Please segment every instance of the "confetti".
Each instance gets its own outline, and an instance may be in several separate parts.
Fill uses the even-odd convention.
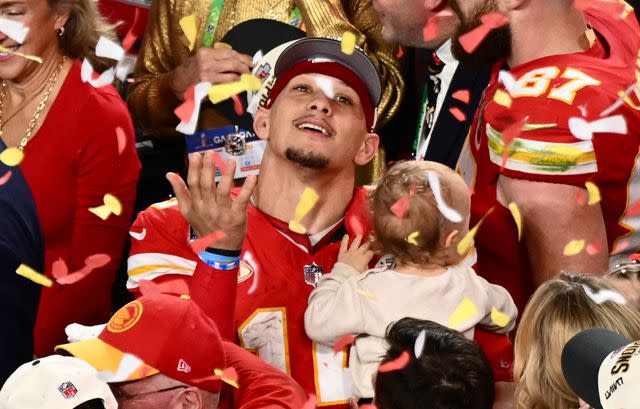
[[[126,381],[143,363],[141,359],[129,353],[125,353],[122,358],[115,373],[111,371],[102,371],[98,372],[97,376],[101,381],[109,383],[114,383]]]
[[[72,323],[65,327],[65,333],[67,336],[69,342],[78,342],[97,338],[107,324],[102,324],[91,326],[87,326],[76,323]]]
[[[348,231],[355,236],[359,235],[364,237],[366,236],[364,226],[360,218],[354,213],[351,213],[347,218],[347,223]]]
[[[632,217],[640,214],[640,201],[637,201],[635,204],[630,207],[626,213],[626,214],[628,217]]]
[[[330,99],[334,99],[335,97],[335,92],[332,80],[328,77],[323,76],[319,76],[315,78],[316,85],[323,91],[323,93]]]
[[[601,200],[601,196],[599,188],[592,182],[586,182],[585,185],[587,189],[588,193],[588,205],[593,205],[599,203]]]
[[[197,23],[195,15],[189,15],[180,19],[179,24],[188,42],[188,47],[189,51],[193,51],[195,45],[197,34]]]
[[[252,65],[255,66],[261,61],[263,57],[263,53],[262,50],[258,50],[254,55],[252,59]]]
[[[244,112],[244,109],[241,101],[238,95],[234,95],[230,98],[234,101],[233,102],[234,111],[237,116],[242,116]]]
[[[185,91],[183,95],[184,102],[174,109],[174,114],[183,122],[189,122],[190,119],[194,112],[195,102],[195,89],[196,85],[190,85]]]
[[[576,201],[578,205],[582,206],[586,205],[587,201],[587,192],[586,192],[582,189],[578,189],[576,192]]]
[[[15,147],[9,147],[0,152],[0,161],[6,165],[11,167],[16,166],[21,163],[24,158],[24,152]]]
[[[212,154],[212,159],[214,163],[215,167],[217,167],[223,174],[226,170],[226,165],[219,152],[214,151]]]
[[[433,40],[437,37],[440,31],[440,27],[438,22],[437,15],[434,15],[429,18],[427,22],[423,28],[423,40],[426,42]]]
[[[501,312],[499,310],[494,307],[492,307],[491,314],[491,318],[493,322],[494,323],[498,326],[503,328],[508,326],[511,321],[510,317],[508,315]]]
[[[404,55],[403,47],[402,46],[398,46],[398,50],[396,56],[397,59],[401,59]]]
[[[52,269],[51,274],[53,278],[57,280],[59,278],[65,277],[69,273],[68,268],[65,261],[61,258],[59,258],[59,259],[53,262],[52,265]]]
[[[481,18],[482,24],[478,27],[467,33],[459,37],[459,41],[463,48],[469,53],[473,53],[478,46],[485,38],[491,30],[498,28],[508,23],[508,19],[503,15],[497,12],[494,12],[483,15]]]
[[[115,67],[110,68],[102,73],[98,75],[94,70],[90,62],[85,58],[82,63],[81,68],[81,78],[84,83],[88,83],[94,87],[98,88],[110,85],[114,81],[115,75]]]
[[[585,240],[571,240],[565,247],[562,253],[566,256],[574,256],[580,253],[584,249],[585,245]]]
[[[604,133],[627,134],[628,130],[625,118],[621,115],[614,116],[603,118],[592,122],[588,122],[582,118],[574,117],[570,118],[568,122],[570,132],[578,139],[588,141],[593,139],[593,133]]]
[[[460,108],[456,107],[453,107],[449,109],[449,111],[458,121],[463,122],[466,120],[466,116],[465,114]]]
[[[468,297],[464,297],[463,299],[451,315],[448,320],[447,326],[450,328],[455,328],[463,322],[476,315],[478,311],[475,305]]]
[[[309,398],[308,399],[303,406],[302,409],[316,409],[317,407],[317,399],[315,395],[313,394],[309,394]]]
[[[500,70],[498,75],[498,79],[501,84],[503,84],[509,95],[511,95],[517,81],[515,77],[509,72],[504,70]]]
[[[101,254],[96,254],[89,256],[85,259],[85,264],[87,267],[96,268],[100,268],[106,265],[111,261],[111,257],[107,254],[99,253]]]
[[[219,379],[228,384],[238,389],[239,388],[238,379],[238,375],[236,371],[233,367],[229,367],[221,370],[216,368],[213,373],[220,378]]]
[[[212,103],[216,104],[230,98],[234,95],[236,95],[242,92],[258,90],[261,86],[261,81],[256,77],[250,74],[242,74],[240,80],[211,86],[208,91],[209,98]]]
[[[494,95],[493,100],[493,101],[502,106],[507,108],[511,108],[512,102],[512,100],[509,94],[500,89],[497,89]]]
[[[37,272],[28,266],[24,264],[20,264],[16,271],[17,274],[22,276],[34,282],[43,286],[50,287],[53,285],[53,281],[47,277],[42,274]]]
[[[104,36],[100,36],[100,37],[95,47],[96,56],[104,58],[108,58],[113,60],[120,61],[124,57],[125,53],[124,49],[117,43]]]
[[[122,42],[122,46],[125,51],[130,51],[134,45],[137,39],[143,37],[145,29],[144,23],[145,23],[141,17],[141,8],[136,6],[133,22],[131,26],[125,35]]]
[[[605,117],[609,115],[622,106],[626,98],[639,86],[637,82],[630,86],[623,92],[619,92],[619,98],[610,106],[601,112],[600,117]],[[583,116],[587,116],[584,113]]]
[[[474,238],[479,228],[487,217],[491,214],[494,208],[492,207],[479,221],[460,241],[457,246],[457,250],[460,255],[465,255],[470,248],[472,247]]]
[[[512,202],[508,204],[508,207],[512,215],[517,227],[518,237],[518,241],[520,241],[522,236],[522,218],[521,213],[516,203]]]
[[[361,295],[372,301],[377,301],[377,297],[373,294],[365,290],[359,289],[357,289],[356,292]]]
[[[587,254],[592,256],[597,254],[601,252],[603,249],[603,245],[600,241],[596,240],[592,242],[588,244],[587,243],[586,250],[585,248]]]
[[[212,85],[210,82],[200,82],[194,86],[193,93],[192,95],[189,89],[186,90],[184,95],[185,101],[176,110],[179,110],[180,115],[175,111],[174,112],[181,120],[180,124],[176,127],[177,131],[184,134],[190,135],[194,133],[196,128],[203,99],[207,96],[208,91]]]
[[[301,221],[304,217],[313,207],[319,199],[317,192],[311,188],[306,187],[302,193],[301,197],[296,206],[294,214],[294,218],[289,223],[289,227],[292,231],[297,233],[302,234],[306,233],[306,229],[301,223]]]
[[[420,358],[423,352],[426,339],[426,330],[423,329],[417,337],[415,342],[414,345],[414,354],[416,358]]]
[[[390,208],[390,210],[397,218],[402,219],[404,218],[408,209],[410,203],[410,199],[408,196],[404,196],[397,200]]]
[[[333,347],[333,351],[334,355],[341,351],[355,342],[355,335],[351,334],[347,334],[338,339],[335,343]]]
[[[502,138],[504,145],[502,157],[501,169],[504,169],[509,156],[509,149],[516,138],[521,134],[525,127],[529,117],[527,116],[520,120],[509,125],[502,133]]]
[[[417,238],[418,238],[420,234],[419,233],[418,231],[414,231],[407,236],[406,241],[411,244],[417,246],[418,246]]]
[[[126,146],[126,136],[125,132],[123,128],[118,126],[115,129],[116,136],[117,140],[117,144],[118,154],[122,154],[123,153]]]
[[[601,304],[605,302],[610,301],[619,304],[626,304],[627,302],[623,295],[613,290],[605,289],[595,293],[586,285],[582,284],[583,289],[588,297],[597,304]]]
[[[638,253],[633,253],[635,254],[631,254],[626,258],[630,261],[640,261],[640,254]]]
[[[118,199],[114,196],[110,194],[105,194],[103,198],[104,204],[100,206],[92,208],[89,208],[89,211],[99,217],[103,220],[107,220],[112,213],[119,217],[122,211],[122,207]]]
[[[355,50],[356,38],[355,34],[351,32],[345,32],[342,37],[341,42],[341,51],[345,54],[349,55],[353,54],[354,50]]]
[[[438,209],[445,218],[453,223],[458,223],[462,222],[463,218],[461,214],[447,204],[444,199],[442,195],[441,188],[440,179],[437,172],[430,170],[427,172],[427,176],[430,187],[434,195]]]
[[[614,0],[574,0],[574,7],[579,10],[583,11],[589,8],[596,8],[610,15],[614,16],[618,16],[622,17],[625,11],[626,4],[620,1]]]
[[[469,90],[465,89],[462,89],[457,91],[452,94],[452,97],[463,102],[467,105],[470,101],[470,94]]]
[[[226,234],[222,231],[215,231],[201,238],[197,239],[190,243],[192,249],[196,255],[204,250],[212,244],[226,237]]]
[[[13,171],[9,170],[1,177],[0,178],[0,186],[1,186],[7,183],[11,177],[12,176],[12,172]]]
[[[0,31],[13,40],[20,44],[24,43],[25,38],[30,29],[28,28],[21,23],[10,19],[0,17]]]
[[[382,373],[394,371],[402,369],[409,363],[410,359],[410,355],[407,351],[403,351],[397,358],[393,360],[380,365],[378,371]]]
[[[40,63],[42,63],[42,58],[36,56],[24,54],[19,52],[13,51],[2,46],[0,46],[0,52],[2,52],[10,54],[19,56],[24,58],[30,60]]]

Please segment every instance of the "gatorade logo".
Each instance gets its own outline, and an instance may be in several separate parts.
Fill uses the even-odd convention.
[[[111,333],[118,333],[126,331],[130,329],[137,324],[142,314],[143,306],[139,301],[133,301],[123,307],[115,313],[108,323],[107,328]]]

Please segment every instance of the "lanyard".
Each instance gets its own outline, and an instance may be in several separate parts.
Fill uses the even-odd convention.
[[[225,0],[213,0],[210,9],[205,27],[204,35],[202,41],[202,47],[211,47],[215,38],[219,19]],[[289,24],[293,26],[300,27],[302,20],[301,12],[297,6],[295,6],[292,11],[289,17]]]
[[[415,139],[413,146],[413,150],[415,153],[417,159],[418,152],[418,148],[423,134],[425,122],[425,118],[427,113],[428,105],[428,86],[426,83],[423,89],[423,94],[422,101],[416,134]]]

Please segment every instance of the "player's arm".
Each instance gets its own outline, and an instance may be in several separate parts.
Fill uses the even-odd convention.
[[[600,275],[607,271],[609,253],[605,250],[593,255],[580,254],[573,256],[564,256],[564,247],[573,240],[582,240],[586,243],[600,242],[603,248],[607,249],[607,239],[602,210],[599,204],[589,205],[580,205],[576,199],[579,189],[586,195],[586,189],[566,184],[543,182],[520,179],[501,175],[498,180],[498,194],[503,204],[515,202],[520,210],[522,216],[523,230],[522,238],[527,250],[534,282],[536,286],[554,277],[563,270]]]

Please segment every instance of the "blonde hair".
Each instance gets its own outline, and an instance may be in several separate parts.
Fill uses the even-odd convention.
[[[578,404],[577,396],[566,382],[561,367],[561,354],[563,346],[576,333],[589,328],[606,328],[630,339],[640,339],[640,314],[630,306],[608,301],[598,305],[590,299],[582,286],[586,286],[595,292],[611,288],[600,279],[592,276],[563,273],[556,279],[548,281],[538,288],[525,308],[515,340],[514,380],[516,384],[516,401],[518,409],[563,409],[576,408]]]
[[[84,58],[88,59],[96,70],[101,71],[115,64],[113,60],[97,57],[95,53],[95,47],[100,37],[104,36],[112,40],[117,39],[114,30],[117,25],[109,24],[99,11],[95,0],[47,0],[48,5],[57,13],[69,13],[69,17],[64,26],[64,33],[58,37],[59,45],[63,54],[74,59]]]

